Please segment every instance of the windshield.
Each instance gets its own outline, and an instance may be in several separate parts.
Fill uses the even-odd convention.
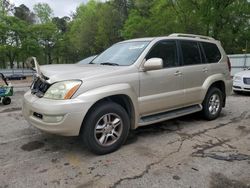
[[[96,64],[111,65],[116,65],[127,66],[133,64],[137,59],[149,43],[148,41],[139,41],[135,42],[125,42],[116,44],[112,46],[103,52],[96,58],[90,63]]]

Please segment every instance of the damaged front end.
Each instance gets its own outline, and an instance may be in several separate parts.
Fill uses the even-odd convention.
[[[30,88],[31,88],[31,92],[34,96],[35,95],[40,98],[44,96],[44,95],[51,85],[51,84],[46,81],[50,79],[49,78],[43,75],[41,71],[39,63],[37,61],[36,57],[31,57],[26,60],[26,65],[34,71],[35,71],[35,73],[33,77],[33,81]]]

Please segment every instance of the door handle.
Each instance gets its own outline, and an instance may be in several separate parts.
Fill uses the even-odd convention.
[[[208,72],[208,68],[203,68],[202,71],[204,72]]]
[[[178,71],[177,71],[173,74],[176,76],[181,76],[182,74],[182,72]]]

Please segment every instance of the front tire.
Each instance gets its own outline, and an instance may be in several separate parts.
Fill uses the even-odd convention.
[[[88,115],[83,123],[83,129],[81,132],[81,136],[85,144],[89,150],[96,154],[102,155],[113,152],[120,148],[127,138],[129,132],[130,126],[130,122],[129,117],[127,113],[123,107],[116,103],[112,102],[103,102],[98,104],[92,108]]]
[[[204,100],[202,104],[203,108],[202,112],[205,119],[209,120],[213,120],[219,117],[222,109],[223,99],[221,90],[217,88],[214,87],[209,89]]]

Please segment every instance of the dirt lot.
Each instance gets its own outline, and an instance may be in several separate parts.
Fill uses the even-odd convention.
[[[127,142],[119,151],[105,156],[97,156],[87,151],[78,138],[74,137],[64,137],[43,133],[29,125],[23,118],[21,114],[21,101],[24,91],[28,89],[27,84],[17,85],[12,104],[7,107],[0,104],[0,187],[16,187],[20,188],[35,187],[72,187],[76,188],[101,187],[151,187],[177,187],[198,188],[202,187],[219,188],[223,187],[230,188],[245,188],[250,187],[250,95],[233,95],[228,98],[227,107],[223,109],[221,117],[214,121],[205,121],[195,114],[158,124],[137,129],[131,133]]]

